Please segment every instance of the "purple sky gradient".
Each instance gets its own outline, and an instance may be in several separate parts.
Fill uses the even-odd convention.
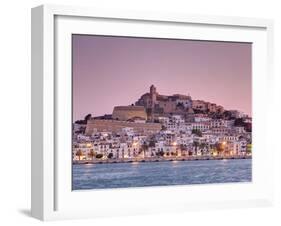
[[[77,35],[73,35],[73,120],[81,119],[90,112],[93,116],[111,114],[114,106],[121,105],[129,105],[137,101],[140,96],[148,91],[151,84],[155,85],[159,94],[190,94],[193,99],[200,99],[216,103],[223,106],[227,109],[236,109],[251,115],[251,43],[212,42],[204,41],[135,38]]]

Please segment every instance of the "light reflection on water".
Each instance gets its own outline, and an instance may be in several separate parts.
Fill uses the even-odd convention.
[[[180,161],[158,162],[142,162],[107,164],[93,164],[73,165],[73,190],[82,189],[120,188],[134,187],[176,185],[195,184],[220,183],[235,182],[250,182],[252,178],[252,163],[251,159],[242,159],[238,160],[220,160],[198,161]]]

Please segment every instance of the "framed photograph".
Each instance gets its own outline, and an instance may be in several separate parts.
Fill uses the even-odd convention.
[[[32,216],[43,220],[139,214],[163,212],[175,212],[200,209],[271,205],[273,199],[272,168],[272,152],[267,141],[267,111],[271,96],[272,74],[272,21],[261,19],[173,14],[163,14],[147,12],[115,11],[74,7],[45,5],[32,9]]]

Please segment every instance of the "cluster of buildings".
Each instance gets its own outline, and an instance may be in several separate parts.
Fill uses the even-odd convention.
[[[252,141],[251,132],[251,118],[244,114],[238,111],[225,111],[222,106],[200,100],[194,100],[189,96],[177,94],[170,96],[161,95],[157,93],[156,88],[152,85],[149,93],[144,94],[134,105],[128,106],[118,106],[114,107],[112,115],[109,115],[91,118],[84,124],[73,123],[73,160],[88,160],[99,159],[103,160],[112,159],[133,159],[162,158],[198,156],[242,156],[251,155],[251,145]]]

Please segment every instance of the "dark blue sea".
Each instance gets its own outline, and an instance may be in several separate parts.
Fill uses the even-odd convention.
[[[163,186],[172,185],[204,184],[217,183],[242,182],[251,182],[252,178],[252,159],[239,159],[237,160],[212,160],[190,161],[147,162],[133,163],[98,164],[79,164],[73,165],[73,179],[72,184],[73,190],[86,189],[124,188],[131,187]]]

